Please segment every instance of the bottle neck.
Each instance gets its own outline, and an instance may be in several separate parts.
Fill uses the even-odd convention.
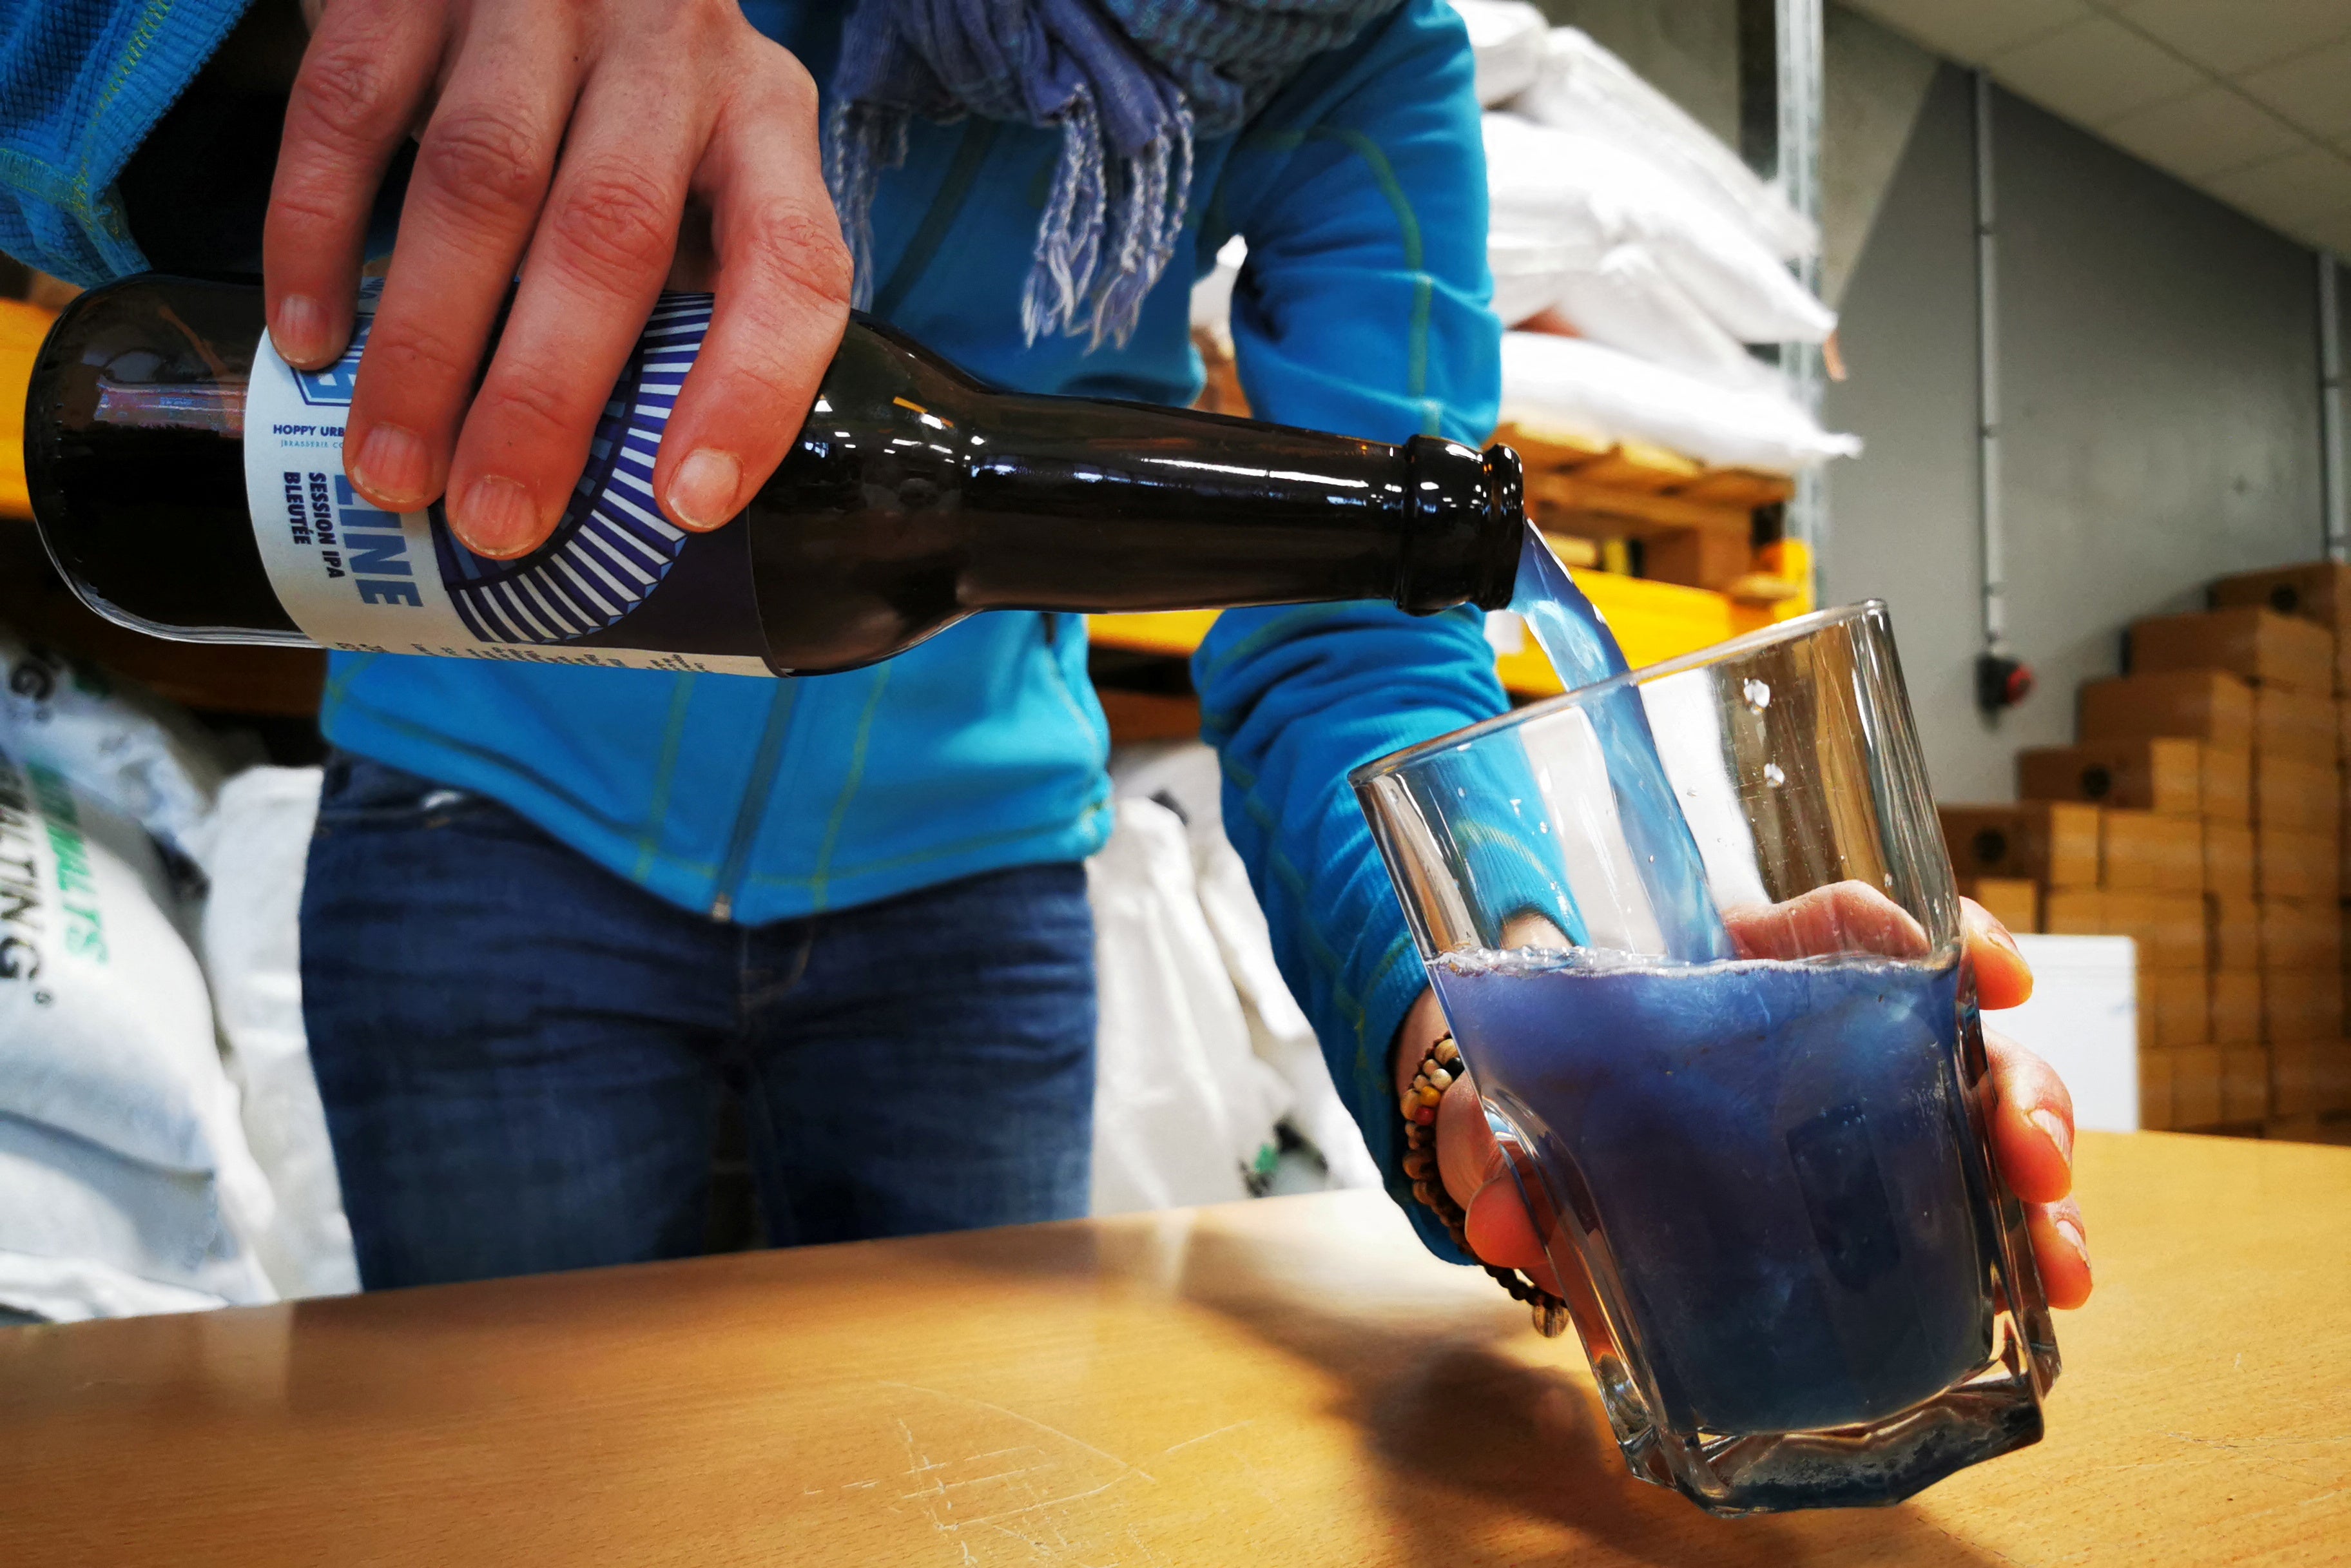
[[[774,664],[782,669],[845,668],[894,653],[967,614],[988,609],[1112,612],[1355,600],[1389,601],[1423,614],[1468,601],[1498,608],[1509,601],[1523,531],[1517,459],[1421,436],[1397,446],[1158,405],[997,392],[974,382],[887,329],[853,319],[795,448],[750,508],[752,570]]]
[[[961,585],[967,608],[1135,611],[1394,597],[1405,557],[1411,507],[1404,454],[1395,447],[1151,405],[1006,396],[985,407],[983,444],[969,451],[962,488],[962,535],[971,546]]]
[[[1352,600],[1387,601],[1423,614],[1473,600],[1495,608],[1509,601],[1521,526],[1516,458],[1503,451],[1490,460],[1468,448],[1420,436],[1403,447],[1186,410],[1061,398],[1001,398],[987,408],[987,443],[969,462],[962,495],[967,529],[986,528],[987,547],[968,558],[964,586],[970,608],[1139,611]]]

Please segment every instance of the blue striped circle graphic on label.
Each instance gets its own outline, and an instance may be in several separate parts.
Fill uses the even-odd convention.
[[[458,614],[475,635],[486,643],[544,644],[571,642],[609,628],[644,602],[675,562],[688,536],[662,515],[653,486],[654,456],[676,397],[709,325],[713,298],[707,295],[664,295],[599,421],[587,465],[561,520],[545,546],[518,560],[500,562],[475,556],[454,539],[440,505],[433,508],[433,532],[442,578]]]

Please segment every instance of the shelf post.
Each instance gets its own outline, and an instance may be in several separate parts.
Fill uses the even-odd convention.
[[[1817,226],[1821,219],[1820,160],[1824,81],[1823,0],[1740,0],[1740,153],[1756,172],[1777,185],[1793,208]],[[1800,473],[1786,511],[1786,532],[1805,544],[1812,557],[1814,595],[1823,602],[1822,578],[1830,546],[1830,515],[1825,476],[1817,467]],[[1817,416],[1823,387],[1823,353],[1819,345],[1791,343],[1778,346],[1778,361],[1799,404]],[[1820,293],[1821,262],[1817,252],[1794,264],[1794,273],[1809,292]]]

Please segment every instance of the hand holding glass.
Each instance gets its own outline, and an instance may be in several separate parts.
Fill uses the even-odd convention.
[[[2035,1440],[2057,1356],[2020,1205],[1997,1177],[1986,1144],[1990,1082],[1952,886],[1882,605],[1816,615],[1669,664],[1617,677],[1360,769],[1354,779],[1444,1005],[1568,1297],[1620,1441],[1635,1471],[1721,1512],[1895,1500],[1963,1466]]]

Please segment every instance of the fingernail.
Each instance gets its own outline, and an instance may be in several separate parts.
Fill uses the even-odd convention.
[[[741,468],[733,455],[704,448],[691,453],[677,467],[665,496],[671,510],[681,522],[698,529],[715,528],[733,517],[741,479]]]
[[[2047,1109],[2037,1109],[2029,1113],[2029,1119],[2049,1137],[2070,1170],[2073,1155],[2073,1138],[2071,1130],[2056,1113]]]
[[[2021,959],[2022,956],[2012,936],[2002,924],[1993,921],[1987,929],[1987,936],[2000,946]]]
[[[271,338],[278,354],[289,363],[300,368],[313,368],[329,354],[326,314],[316,299],[301,295],[288,295],[280,300],[271,325]]]
[[[500,476],[486,476],[472,482],[450,521],[463,542],[475,554],[495,559],[507,559],[526,553],[535,542],[538,517],[528,493],[518,482]]]
[[[378,423],[368,431],[349,475],[356,487],[381,501],[408,511],[423,506],[432,490],[431,464],[423,443],[414,433],[394,424]]]
[[[2080,1225],[2073,1219],[2060,1218],[2053,1222],[2053,1227],[2074,1250],[2085,1269],[2091,1267],[2084,1232]]]

